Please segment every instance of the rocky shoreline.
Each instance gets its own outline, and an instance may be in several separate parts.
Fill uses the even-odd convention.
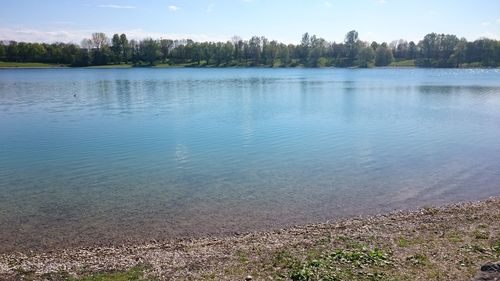
[[[292,227],[275,231],[243,234],[225,237],[211,237],[151,242],[142,245],[72,249],[41,253],[16,253],[0,255],[0,280],[244,280],[249,275],[255,280],[469,280],[476,276],[477,280],[496,280],[492,279],[479,279],[489,274],[494,277],[496,271],[480,272],[481,267],[492,269],[500,260],[500,197],[482,201],[452,204],[437,208],[426,208],[414,211],[402,211],[368,217],[358,217],[311,225]],[[489,261],[492,266],[484,267]]]

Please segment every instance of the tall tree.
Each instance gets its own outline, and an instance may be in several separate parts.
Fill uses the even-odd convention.
[[[160,41],[160,45],[161,59],[163,63],[165,63],[171,50],[173,46],[173,41],[169,39],[161,39]]]
[[[6,54],[6,48],[3,43],[4,42],[0,42],[0,59],[4,59]]]
[[[226,65],[229,65],[233,57],[234,50],[234,46],[232,42],[228,41],[224,44],[223,49],[223,57],[225,61]]]
[[[366,68],[370,66],[370,64],[372,64],[375,58],[375,53],[371,47],[362,47],[359,51],[358,53],[356,62],[359,67]]]
[[[300,48],[301,52],[300,56],[300,60],[304,65],[308,64],[309,59],[310,55],[311,41],[311,39],[308,33],[304,33],[301,40]]]
[[[417,57],[418,51],[416,44],[412,41],[410,41],[408,45],[408,51],[406,59],[415,59]]]
[[[146,62],[150,65],[154,65],[161,57],[160,45],[157,41],[152,39],[153,38],[149,38],[141,41],[139,45],[139,51],[141,59],[141,60]]]
[[[109,40],[107,36],[103,33],[93,33],[91,37],[92,47],[98,50],[99,50],[109,45]]]
[[[375,66],[386,66],[390,64],[394,60],[392,52],[390,48],[388,48],[386,44],[383,44],[378,47],[377,48],[375,52]]]
[[[111,50],[113,54],[113,61],[118,63],[121,62],[122,58],[123,47],[122,46],[122,40],[121,42],[120,37],[118,34],[114,34],[111,41],[112,43]]]
[[[256,65],[260,64],[261,58],[261,38],[257,36],[253,36],[250,40],[248,46],[249,44],[249,49],[250,57],[253,61],[253,64]]]
[[[358,36],[358,32],[354,30],[352,30],[346,34],[344,42],[349,52],[348,56],[349,55],[351,57],[355,57],[357,49],[359,48],[359,44],[360,42]]]
[[[126,64],[130,59],[130,55],[131,57],[129,42],[127,38],[126,34],[122,33],[120,36],[120,44],[122,49],[121,52],[121,61],[125,62]]]
[[[346,47],[347,53],[347,58],[349,59],[348,64],[351,65],[354,61],[358,54],[358,52],[360,48],[360,41],[358,37],[358,32],[354,30],[352,30],[346,34],[344,42]]]

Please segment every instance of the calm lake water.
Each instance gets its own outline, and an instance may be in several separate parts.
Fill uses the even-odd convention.
[[[476,200],[500,194],[500,70],[352,69],[15,69],[0,71],[0,252],[37,248],[113,243],[266,229],[362,214],[371,214],[401,208],[413,208],[463,200]]]

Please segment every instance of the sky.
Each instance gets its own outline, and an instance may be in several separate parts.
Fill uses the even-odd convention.
[[[418,41],[426,34],[431,32],[453,34],[471,41],[483,37],[500,39],[500,0],[239,0],[14,0],[0,0],[0,40],[9,40],[39,42],[71,42],[78,43],[84,38],[88,38],[94,32],[103,32],[110,36],[115,33],[126,33],[130,39],[156,38],[183,39],[189,38],[198,41],[225,41],[236,35],[244,39],[257,35],[287,43],[299,43],[302,33],[309,32],[330,41],[341,42],[348,31],[357,30],[362,41],[390,42],[399,39]]]

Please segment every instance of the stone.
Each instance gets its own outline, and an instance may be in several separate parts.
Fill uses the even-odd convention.
[[[487,263],[482,266],[481,267],[481,271],[499,271],[500,273],[500,264]]]
[[[500,265],[498,262],[497,264],[491,263],[487,263],[483,265],[482,265],[480,269],[482,270],[477,274],[473,280],[474,281],[500,281]]]

